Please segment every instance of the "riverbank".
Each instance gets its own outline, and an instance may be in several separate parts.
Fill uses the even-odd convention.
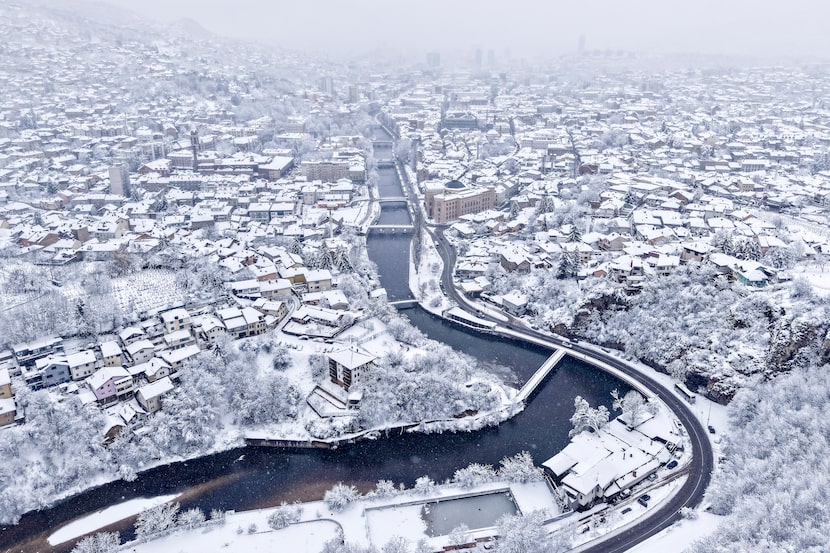
[[[269,526],[269,520],[280,508],[241,512],[227,513],[222,524],[210,524],[198,529],[179,531],[159,539],[140,543],[133,542],[124,544],[121,549],[143,553],[173,553],[184,549],[203,552],[222,551],[231,553],[280,550],[298,553],[318,553],[328,541],[339,540],[355,546],[380,548],[396,539],[412,546],[423,543],[426,551],[443,551],[445,547],[458,544],[459,535],[464,544],[482,543],[493,539],[498,531],[496,523],[501,516],[516,513],[544,512],[547,519],[555,518],[560,512],[551,490],[544,481],[523,483],[504,481],[497,481],[471,486],[447,485],[419,490],[401,490],[393,488],[382,492],[375,491],[358,498],[339,510],[322,500],[292,505],[295,521],[285,528],[275,530]],[[441,526],[429,516],[438,506],[449,507],[457,521],[445,521]],[[449,531],[464,523],[469,530],[460,534]],[[505,497],[504,501],[495,502],[490,499]]]

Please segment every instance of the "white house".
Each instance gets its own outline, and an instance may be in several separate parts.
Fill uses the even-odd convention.
[[[323,269],[318,270],[311,270],[306,273],[306,281],[309,292],[314,292],[323,291],[331,289],[332,283],[332,277],[330,271]]]
[[[143,375],[148,382],[153,382],[169,375],[173,372],[171,366],[161,359],[155,357],[146,362],[128,369],[132,375]]]
[[[161,319],[164,326],[164,332],[167,334],[183,329],[189,329],[191,326],[191,317],[187,310],[183,308],[178,308],[162,313],[161,315]]]
[[[115,341],[107,341],[100,344],[100,349],[104,365],[107,366],[122,366],[122,351],[117,342]]]
[[[153,343],[146,339],[141,339],[126,346],[126,354],[133,365],[145,363],[153,357],[155,350]]]
[[[178,349],[195,343],[195,340],[188,329],[181,329],[165,335],[163,339],[166,347],[169,349]]]
[[[170,365],[171,369],[177,370],[182,367],[185,362],[193,358],[201,352],[201,351],[197,345],[190,345],[179,349],[173,350],[166,350],[159,352],[158,356],[165,362]]]
[[[576,435],[566,447],[542,465],[560,486],[572,508],[580,509],[614,496],[640,482],[671,459],[671,451],[680,436],[675,436],[670,417],[658,416],[647,420],[631,430],[620,418],[612,420],[598,432],[582,432]]]
[[[341,350],[328,353],[327,355],[329,363],[329,373],[331,381],[348,391],[353,386],[359,385],[366,372],[372,368],[377,357],[355,346],[352,346]]]
[[[92,375],[97,370],[97,359],[93,350],[85,350],[67,355],[66,358],[69,368],[72,380],[82,380]]]
[[[173,383],[169,377],[166,376],[154,382],[148,384],[139,388],[136,394],[136,400],[141,407],[151,414],[159,411],[162,407],[162,397],[174,389]]]

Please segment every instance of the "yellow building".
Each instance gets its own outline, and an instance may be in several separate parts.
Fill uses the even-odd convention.
[[[464,215],[477,213],[493,208],[495,204],[495,190],[492,186],[480,187],[470,187],[454,179],[443,185],[425,184],[425,199],[428,217],[438,224],[442,224],[453,221]]]

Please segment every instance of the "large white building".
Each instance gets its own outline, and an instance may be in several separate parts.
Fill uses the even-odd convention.
[[[348,391],[352,387],[358,385],[366,371],[371,369],[376,358],[367,352],[356,347],[352,346],[338,351],[328,353],[329,366],[329,370],[331,381]]]
[[[129,179],[129,169],[127,165],[122,163],[112,165],[109,169],[110,193],[115,195],[128,196],[130,192],[129,191],[130,180]]]
[[[560,452],[542,464],[558,484],[571,508],[580,509],[610,498],[642,481],[671,459],[673,450],[682,437],[676,431],[669,417],[659,415],[648,419],[631,429],[618,417],[598,432],[582,432],[573,437],[570,443]]]

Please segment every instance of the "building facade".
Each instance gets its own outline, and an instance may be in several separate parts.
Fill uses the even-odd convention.
[[[451,181],[444,186],[426,186],[425,191],[425,199],[428,217],[438,224],[442,224],[453,221],[464,215],[473,214],[494,208],[496,195],[493,187],[489,186],[478,188],[467,187],[458,181]]]

